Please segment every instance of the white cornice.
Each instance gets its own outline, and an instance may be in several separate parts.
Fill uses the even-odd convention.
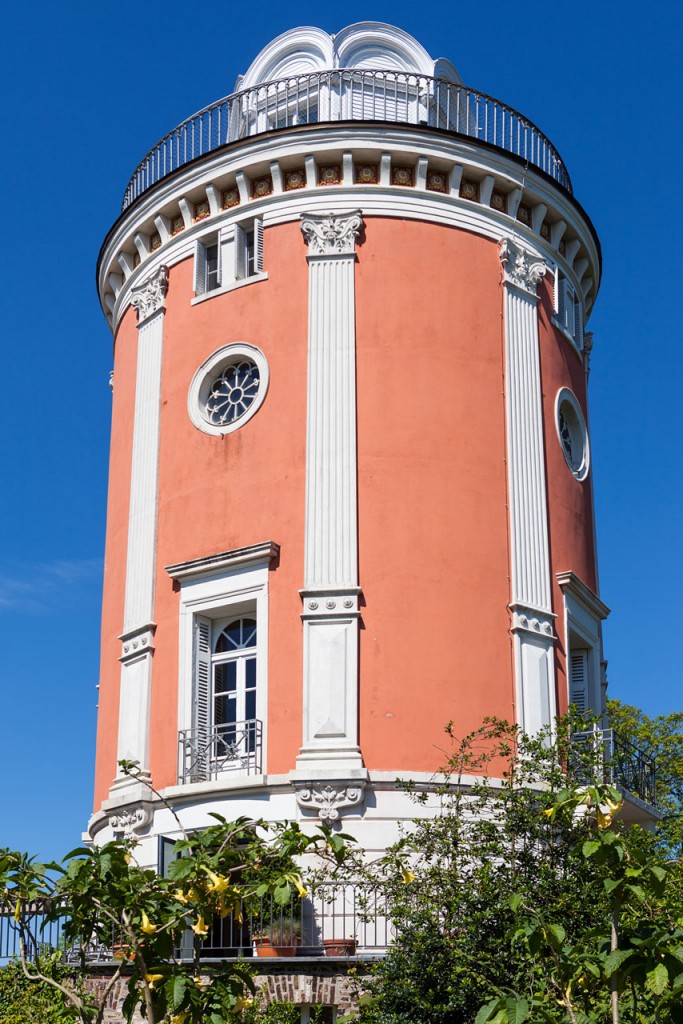
[[[167,566],[165,570],[173,580],[192,580],[202,577],[246,567],[269,562],[279,554],[280,546],[271,540],[258,544],[236,549]]]
[[[556,579],[563,592],[570,595],[578,602],[583,605],[593,617],[603,620],[610,614],[610,609],[572,570],[556,574]]]
[[[140,280],[141,274],[164,264],[171,265],[191,254],[192,240],[235,220],[263,215],[268,225],[298,218],[303,208],[314,209],[320,196],[328,208],[343,194],[346,208],[360,206],[369,214],[434,220],[498,238],[514,224],[516,233],[560,266],[581,292],[573,267],[578,258],[588,259],[590,268],[583,280],[593,279],[592,298],[596,294],[600,276],[600,259],[592,228],[566,193],[529,167],[525,173],[517,161],[502,152],[427,130],[394,126],[388,128],[335,125],[263,135],[211,155],[164,181],[146,195],[116,224],[102,250],[98,271],[100,296],[105,314],[115,325],[129,302],[129,288]],[[451,194],[443,195],[423,188],[380,185],[315,186],[244,201],[238,206],[210,216],[173,235],[153,253],[148,254],[142,242],[154,228],[156,217],[171,215],[184,199],[202,197],[209,187],[224,189],[234,186],[235,174],[242,173],[251,179],[271,172],[271,164],[277,160],[284,167],[303,165],[306,159],[319,164],[341,162],[344,152],[357,162],[378,162],[389,153],[396,164],[415,164],[422,157],[441,169],[480,180],[491,175],[495,188],[513,195],[524,184],[524,203],[533,207],[543,204],[548,208],[550,219],[568,226],[547,240],[506,214]],[[581,239],[567,259],[558,251],[561,240],[571,228]],[[144,258],[136,270],[127,255],[137,249]],[[486,225],[498,224],[494,231],[486,230]],[[122,267],[127,276],[121,281]]]

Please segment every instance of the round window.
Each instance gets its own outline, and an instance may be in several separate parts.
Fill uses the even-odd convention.
[[[191,420],[198,429],[211,434],[226,434],[240,427],[253,416],[264,400],[268,385],[268,366],[264,355],[259,349],[245,343],[236,343],[217,350],[197,371],[193,379],[188,396],[188,408]]]
[[[586,425],[581,408],[574,394],[568,388],[562,388],[558,394],[556,401],[556,427],[558,436],[567,465],[576,479],[581,481],[586,478],[589,468],[589,449]]]

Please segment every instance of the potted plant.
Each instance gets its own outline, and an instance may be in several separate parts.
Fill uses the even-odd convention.
[[[292,957],[296,955],[296,948],[300,944],[301,928],[301,921],[287,917],[274,921],[269,925],[267,934],[252,937],[257,956],[264,957]]]
[[[323,944],[326,956],[334,957],[347,956],[354,956],[357,948],[357,940],[354,938],[328,938],[323,940]]]

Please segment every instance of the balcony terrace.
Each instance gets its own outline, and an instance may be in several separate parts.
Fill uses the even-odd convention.
[[[122,206],[124,211],[145,192],[182,167],[226,145],[256,135],[296,127],[355,121],[423,126],[474,140],[505,152],[541,170],[571,194],[571,181],[561,157],[547,137],[529,120],[509,106],[477,90],[439,78],[405,71],[342,68],[300,75],[264,83],[227,96],[194,114],[161,139],[138,165],[126,189]]]

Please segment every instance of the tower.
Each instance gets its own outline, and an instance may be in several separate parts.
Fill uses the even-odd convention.
[[[415,809],[395,780],[427,784],[440,764],[442,726],[451,719],[462,734],[493,714],[537,732],[572,702],[601,712],[604,702],[601,623],[608,611],[598,595],[586,394],[591,335],[583,333],[600,281],[600,245],[553,144],[519,112],[464,85],[449,60],[433,60],[417,41],[392,26],[367,21],[330,36],[318,28],[295,28],[260,52],[231,94],[182,123],[153,148],[130,180],[121,214],[104,242],[97,268],[101,302],[114,334],[113,418],[105,577],[95,809],[89,830],[96,843],[119,833],[138,837],[143,861],[156,864],[159,837],[172,839],[178,829],[169,811],[116,767],[119,759],[133,759],[190,829],[203,827],[210,812],[343,823],[367,849],[383,849]]]

